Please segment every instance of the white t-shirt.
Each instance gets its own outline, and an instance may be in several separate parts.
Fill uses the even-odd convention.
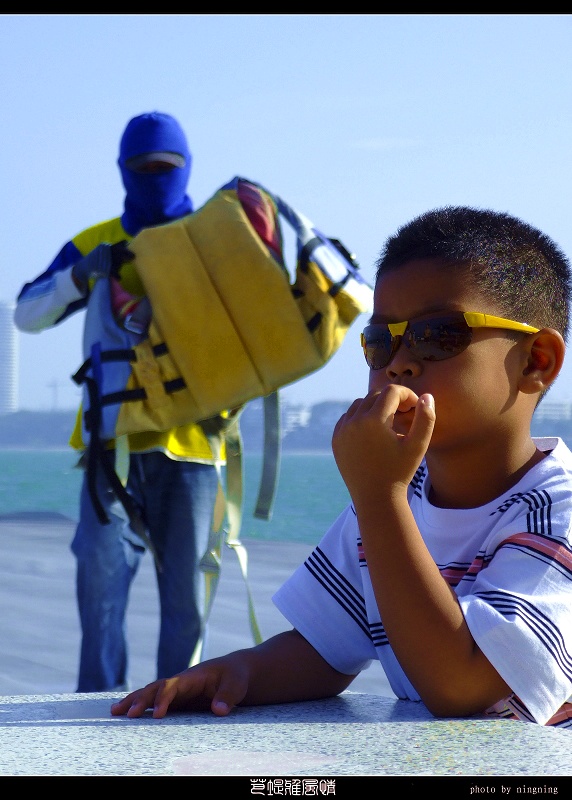
[[[485,506],[468,509],[445,509],[432,506],[428,499],[429,482],[425,461],[421,464],[409,488],[408,499],[423,538],[444,579],[456,591],[463,614],[476,643],[514,693],[490,709],[489,713],[545,724],[572,728],[572,665],[572,453],[561,439],[536,439],[537,448],[549,454],[505,494]],[[387,639],[377,607],[354,510],[351,505],[344,510],[307,559],[274,595],[273,602],[289,621],[337,671],[347,674],[357,674],[378,658],[397,697],[412,700],[420,699],[398,662]]]

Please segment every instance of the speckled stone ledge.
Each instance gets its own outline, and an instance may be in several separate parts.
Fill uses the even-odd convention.
[[[530,724],[477,717],[451,720],[434,719],[422,704],[400,701],[376,695],[347,692],[340,696],[325,701],[236,709],[227,718],[217,718],[209,713],[181,713],[156,721],[149,716],[136,720],[111,717],[109,709],[117,695],[111,693],[9,696],[0,697],[0,776],[246,776],[322,775],[339,776],[572,775],[572,736],[570,731],[549,729]]]

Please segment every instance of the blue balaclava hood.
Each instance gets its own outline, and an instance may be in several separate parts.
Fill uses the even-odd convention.
[[[124,228],[133,237],[144,227],[150,227],[177,219],[193,211],[192,201],[186,193],[186,189],[190,175],[192,159],[184,132],[178,122],[170,115],[158,112],[150,112],[130,119],[121,139],[118,163],[126,193],[123,213],[121,220]],[[127,168],[126,163],[130,158],[151,152],[168,152],[180,154],[185,160],[184,167],[176,167],[168,172],[153,174],[136,172]]]

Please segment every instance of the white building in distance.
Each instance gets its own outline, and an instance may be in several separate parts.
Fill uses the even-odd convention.
[[[18,411],[18,365],[19,361],[18,332],[13,322],[14,304],[0,300],[0,414],[12,413]]]

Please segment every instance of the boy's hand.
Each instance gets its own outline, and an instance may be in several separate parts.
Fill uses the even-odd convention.
[[[244,699],[248,688],[248,677],[246,668],[241,665],[239,660],[230,656],[226,656],[199,664],[180,673],[171,678],[159,680],[131,693],[111,706],[111,714],[115,716],[125,715],[130,718],[142,717],[147,709],[152,709],[152,718],[162,718],[170,711],[180,711],[185,710],[204,711],[210,709],[216,716],[226,716],[239,703]]]
[[[280,633],[253,647],[240,650],[203,662],[168,679],[159,680],[131,693],[111,706],[111,714],[115,716],[140,717],[150,708],[154,718],[162,718],[170,711],[211,711],[218,716],[227,716],[236,705],[261,705],[308,700],[335,696],[347,688],[355,676],[341,673],[334,669],[297,630],[291,629]]]
[[[362,499],[371,499],[400,488],[406,490],[428,448],[435,421],[433,397],[427,394],[418,397],[413,391],[401,385],[390,384],[380,392],[371,392],[366,397],[355,400],[335,426],[332,442],[334,457],[354,503]],[[399,433],[400,427],[406,433]]]

